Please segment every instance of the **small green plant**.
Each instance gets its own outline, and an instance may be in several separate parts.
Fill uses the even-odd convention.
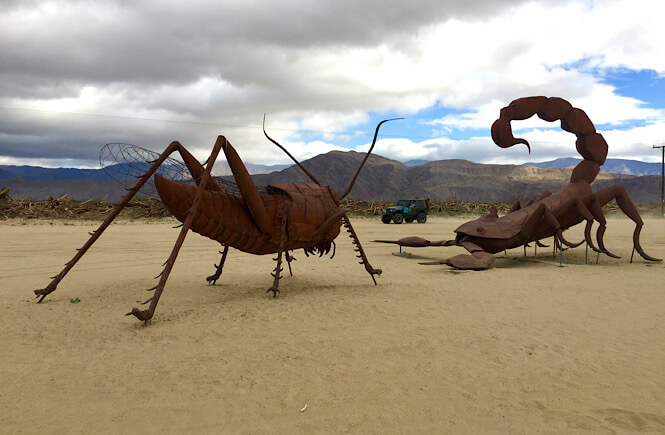
[[[72,298],[70,299],[70,303],[76,304],[82,301],[77,297],[76,298]]]

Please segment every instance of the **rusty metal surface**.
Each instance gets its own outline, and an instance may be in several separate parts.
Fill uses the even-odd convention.
[[[602,135],[596,132],[594,125],[584,111],[574,107],[562,98],[537,96],[517,99],[499,111],[501,116],[491,126],[492,139],[499,147],[506,148],[522,143],[530,150],[530,145],[525,139],[513,137],[511,121],[527,119],[535,115],[549,122],[560,120],[562,129],[577,135],[576,148],[584,160],[574,168],[569,183],[553,194],[548,191],[523,206],[517,201],[508,214],[499,217],[495,209],[477,219],[467,222],[456,229],[455,240],[432,242],[416,237],[408,237],[396,241],[382,240],[376,241],[413,247],[462,245],[469,253],[426,264],[446,264],[459,269],[479,270],[489,268],[495,262],[491,254],[536,242],[549,237],[554,237],[554,248],[575,247],[585,242],[595,251],[613,257],[618,257],[606,249],[603,238],[607,226],[601,207],[614,199],[620,208],[636,225],[633,235],[633,254],[636,250],[646,261],[662,261],[646,254],[642,248],[639,239],[643,222],[636,208],[623,187],[618,184],[594,193],[591,186],[607,156],[608,146]],[[582,242],[571,243],[562,235],[565,230],[586,220],[585,237]],[[590,234],[593,223],[598,223],[595,244]]]
[[[257,188],[236,151],[224,136],[219,136],[204,168],[179,142],[172,142],[163,153],[156,158],[123,199],[83,246],[46,287],[33,291],[40,302],[57,288],[58,284],[99,237],[121,211],[154,174],[154,186],[167,208],[182,224],[182,229],[160,275],[158,284],[150,289],[153,295],[143,303],[150,306],[145,310],[134,308],[128,314],[144,321],[151,319],[187,233],[191,230],[219,242],[224,248],[220,262],[213,275],[206,278],[209,284],[215,284],[220,277],[230,247],[252,254],[277,254],[276,265],[272,272],[273,285],[266,291],[278,295],[282,268],[282,255],[286,258],[291,274],[291,262],[296,259],[288,251],[302,248],[306,255],[315,254],[322,256],[332,251],[331,259],[335,254],[334,239],[339,235],[343,224],[352,239],[358,258],[376,285],[375,275],[380,275],[382,271],[371,266],[347,215],[340,208],[340,197],[331,186],[323,186],[296,161],[314,183],[283,183]],[[195,185],[170,180],[157,172],[163,162],[172,161],[169,156],[175,152],[179,153]],[[211,170],[220,151],[224,152],[236,182],[233,186],[220,185],[212,175]],[[365,157],[345,194],[350,191],[367,159]],[[374,147],[380,126],[389,120],[378,123],[368,155]],[[293,158],[284,148],[266,134],[267,138]],[[140,148],[131,146],[130,150],[135,151]]]

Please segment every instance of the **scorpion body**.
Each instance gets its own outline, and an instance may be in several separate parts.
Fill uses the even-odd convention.
[[[495,260],[492,254],[542,240],[548,237],[554,237],[555,248],[564,249],[563,245],[574,248],[585,242],[595,251],[612,257],[619,258],[605,248],[603,238],[606,228],[606,221],[601,207],[614,199],[620,208],[636,225],[633,235],[633,250],[649,261],[662,261],[645,253],[641,246],[639,238],[643,222],[636,208],[623,187],[618,184],[594,193],[591,186],[607,156],[608,146],[602,135],[596,132],[595,127],[583,110],[574,107],[566,100],[554,97],[537,96],[517,99],[501,110],[499,119],[494,122],[491,129],[492,140],[500,147],[505,148],[524,143],[530,151],[530,145],[525,139],[513,137],[510,121],[527,119],[534,115],[549,122],[560,120],[562,129],[577,135],[576,148],[584,159],[573,170],[569,183],[555,193],[546,191],[535,200],[522,206],[519,201],[514,204],[508,214],[499,218],[496,208],[492,207],[488,214],[464,224],[455,230],[456,236],[454,240],[431,241],[418,237],[408,237],[396,241],[382,240],[376,241],[411,247],[440,246],[461,246],[470,252],[442,260],[423,264],[445,264],[458,269],[480,270],[490,268]],[[582,222],[586,221],[583,241],[576,243],[568,242],[563,235],[563,231]],[[596,234],[597,248],[590,236],[593,222],[599,222]]]

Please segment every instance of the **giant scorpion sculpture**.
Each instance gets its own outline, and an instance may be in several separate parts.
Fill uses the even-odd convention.
[[[469,252],[439,261],[420,263],[430,265],[445,264],[457,269],[481,270],[491,267],[495,260],[493,254],[554,236],[555,248],[564,249],[563,245],[573,248],[585,242],[596,252],[619,258],[605,248],[603,238],[606,228],[606,221],[602,211],[602,206],[615,199],[619,207],[636,225],[633,235],[633,248],[631,263],[635,250],[647,261],[662,261],[646,254],[640,244],[639,238],[643,223],[636,208],[623,187],[618,184],[593,193],[591,186],[607,156],[608,146],[602,135],[597,133],[593,124],[583,110],[574,107],[562,98],[538,96],[517,99],[501,110],[499,119],[492,124],[491,135],[493,140],[500,148],[507,148],[517,144],[525,144],[530,151],[529,143],[525,139],[513,137],[510,121],[523,120],[535,115],[548,122],[560,120],[562,129],[577,135],[576,148],[584,159],[574,169],[569,183],[556,193],[546,191],[533,201],[523,207],[517,201],[505,216],[499,217],[496,208],[492,207],[488,214],[462,225],[455,230],[456,236],[454,240],[430,241],[420,237],[407,237],[396,241],[380,240],[376,242],[397,244],[404,247],[461,246]],[[586,224],[583,242],[571,243],[564,238],[563,231],[585,220]],[[597,248],[592,242],[591,231],[594,220],[600,224],[596,232]]]
[[[376,285],[375,275],[380,275],[382,271],[371,266],[346,213],[340,209],[340,202],[351,190],[375,144],[381,125],[389,120],[384,120],[377,125],[372,144],[345,193],[339,196],[331,186],[324,186],[284,148],[265,133],[267,138],[286,153],[309,177],[314,183],[292,183],[274,184],[257,189],[240,157],[225,137],[219,136],[204,167],[177,141],[171,143],[140,178],[102,224],[93,232],[86,243],[45,288],[34,291],[40,302],[49,294],[56,290],[58,284],[99,237],[147,181],[154,175],[155,188],[167,208],[183,225],[170,255],[165,263],[157,285],[147,290],[155,292],[144,304],[150,303],[147,310],[133,309],[128,314],[146,322],[152,318],[179,251],[190,229],[223,245],[222,257],[214,275],[208,277],[207,281],[213,284],[220,278],[229,247],[255,255],[277,254],[275,267],[272,273],[274,284],[266,291],[278,294],[283,253],[291,269],[292,256],[288,252],[302,247],[306,255],[317,253],[321,256],[334,250],[334,239],[338,236],[343,224],[349,233],[362,264]],[[174,151],[179,153],[196,186],[174,182],[155,173]],[[211,177],[211,170],[221,149],[224,153],[236,183],[220,182]]]

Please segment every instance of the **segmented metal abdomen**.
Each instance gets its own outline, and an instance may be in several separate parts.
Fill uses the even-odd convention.
[[[310,198],[312,210],[308,209],[307,202],[300,203],[301,197],[295,203],[289,194],[276,188],[272,193],[261,193],[271,231],[264,233],[260,231],[241,197],[223,192],[203,191],[201,202],[192,222],[191,230],[226,246],[230,246],[242,251],[260,255],[278,252],[282,233],[282,217],[285,212],[288,217],[283,250],[304,249],[309,252],[329,252],[332,240],[339,234],[341,221],[329,228],[324,232],[317,232],[316,228],[340,208],[330,202],[333,197],[324,195],[327,190],[322,189],[320,195]],[[196,191],[195,187],[174,182],[155,174],[155,186],[166,207],[179,221],[184,222],[191,207]],[[327,205],[321,210],[318,201]],[[312,219],[309,211],[317,218]]]
[[[275,230],[265,235],[259,231],[242,199],[230,194],[219,192],[204,191],[201,202],[195,215],[191,227],[192,231],[219,242],[224,245],[231,246],[244,252],[255,254],[264,254],[275,252],[279,245],[279,224],[275,223]],[[181,222],[185,220],[192,204],[196,190],[195,187],[173,182],[160,176],[155,175],[155,185],[159,194],[167,209]]]

